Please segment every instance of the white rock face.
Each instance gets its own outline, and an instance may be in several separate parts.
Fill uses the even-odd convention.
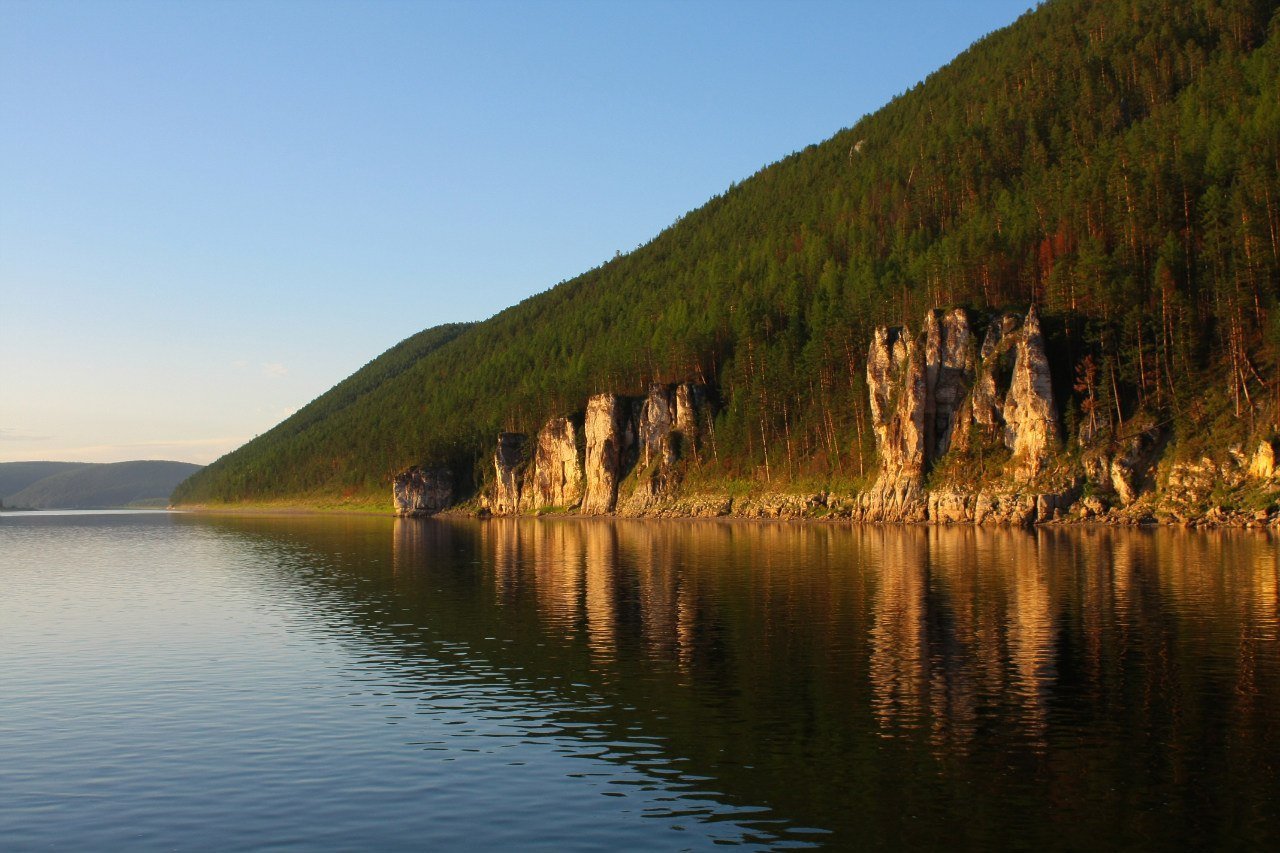
[[[572,422],[566,418],[553,418],[539,431],[534,456],[534,470],[532,482],[526,502],[530,509],[553,507],[573,508],[579,504],[583,495],[583,469],[577,446],[577,432]]]
[[[453,500],[453,482],[451,472],[446,469],[414,466],[396,475],[393,479],[393,506],[397,517],[430,515],[449,507]]]
[[[670,437],[675,421],[676,408],[669,387],[659,384],[652,384],[640,407],[637,420],[637,432],[639,451],[639,466],[643,469],[648,468],[657,463],[669,464],[673,462]]]
[[[638,411],[636,430],[639,444],[639,453],[634,476],[634,487],[618,507],[618,514],[634,516],[651,514],[662,507],[675,496],[682,473],[676,463],[683,452],[689,452],[696,448],[699,408],[706,394],[702,386],[686,383],[674,387],[657,384],[651,386]]]
[[[692,448],[699,439],[699,413],[705,404],[705,386],[692,383],[681,383],[675,389],[675,418],[674,429],[682,434],[686,449]]]
[[[1003,429],[1003,413],[1006,372],[1002,367],[1008,360],[1008,352],[1016,346],[1017,336],[1022,320],[1018,315],[1007,312],[998,316],[991,322],[978,355],[970,394],[961,404],[952,433],[950,447],[963,450],[968,448],[970,427],[976,427],[988,436],[1000,435]]]
[[[993,321],[979,353],[967,313],[962,308],[926,314],[920,339],[913,339],[907,329],[878,328],[868,351],[867,372],[872,423],[881,469],[873,487],[861,497],[858,516],[868,521],[994,521],[1016,523],[1051,517],[1069,505],[1069,494],[1026,492],[1023,486],[1037,475],[1061,442],[1047,356],[1037,314],[1033,306],[1025,320],[1013,314],[1000,315]],[[1019,487],[981,494],[960,484],[947,491],[926,495],[922,492],[924,476],[950,449],[966,450],[973,427],[991,437],[1000,436],[1015,453],[1010,472]]]
[[[1048,360],[1037,313],[1033,304],[1018,335],[1012,381],[1003,406],[1004,435],[1005,443],[1013,451],[1015,472],[1025,478],[1035,477],[1059,446],[1061,440]]]
[[[922,489],[925,460],[925,416],[927,384],[923,354],[906,327],[901,329],[881,327],[876,329],[868,352],[867,373],[872,423],[881,465],[879,475],[871,490],[862,496],[862,515],[866,520],[887,521],[906,521],[923,520],[927,511]]]
[[[601,394],[590,397],[587,405],[584,428],[586,446],[585,463],[585,492],[580,510],[585,514],[606,514],[612,512],[616,504],[618,483],[621,466],[627,446],[627,425],[629,405],[624,399],[612,394]]]
[[[1274,447],[1267,441],[1263,441],[1259,445],[1252,458],[1249,468],[1250,476],[1256,479],[1268,479],[1276,477],[1276,460]]]
[[[517,514],[522,508],[521,500],[526,468],[524,449],[527,437],[521,433],[504,432],[499,434],[494,459],[494,464],[496,477],[493,497],[490,508],[496,515]]]

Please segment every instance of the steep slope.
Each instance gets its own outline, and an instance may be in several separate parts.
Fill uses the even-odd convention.
[[[342,454],[342,445],[355,438],[334,425],[356,423],[354,431],[405,428],[409,413],[415,408],[411,390],[398,399],[386,395],[386,389],[410,389],[446,378],[444,374],[431,372],[427,357],[471,328],[469,323],[435,326],[405,339],[265,433],[205,468],[193,483],[183,483],[174,494],[175,501],[208,501],[206,483],[217,482],[218,500],[251,499],[321,491],[332,484],[332,469],[343,456],[331,457],[331,466],[323,462],[324,454]],[[395,436],[387,434],[386,441],[395,443]]]
[[[534,433],[548,417],[580,411],[589,394],[606,391],[640,394],[649,381],[695,379],[710,386],[717,405],[713,447],[694,479],[841,484],[866,483],[877,468],[863,359],[874,326],[918,318],[929,308],[965,304],[981,313],[1039,303],[1069,431],[1089,403],[1091,418],[1117,427],[1144,411],[1188,439],[1213,429],[1248,434],[1275,424],[1275,367],[1280,327],[1280,47],[1275,2],[1093,2],[1056,0],[987,37],[917,87],[823,143],[783,159],[684,217],[648,244],[438,343],[346,404],[292,419],[185,482],[174,498],[189,503],[382,499],[394,472],[421,460],[452,467],[464,492],[483,478],[498,430]],[[1098,378],[1081,391],[1074,378],[1089,365]]]
[[[36,482],[52,475],[87,465],[88,463],[43,461],[0,463],[0,504],[13,505],[10,496],[19,492]]]
[[[41,509],[71,509],[121,507],[142,503],[163,505],[178,484],[199,470],[201,466],[183,462],[146,460],[115,463],[84,463],[48,476],[29,485],[6,499],[6,504],[17,507]]]

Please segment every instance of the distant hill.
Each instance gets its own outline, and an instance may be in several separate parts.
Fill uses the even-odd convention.
[[[31,485],[50,476],[84,467],[92,463],[44,461],[33,461],[29,462],[18,462],[0,463],[0,500],[8,504],[8,496],[16,494]]]
[[[1280,117],[1280,4],[1275,0],[1051,0],[978,42],[924,82],[837,134],[759,171],[685,216],[645,245],[471,326],[427,330],[384,354],[298,414],[208,466],[177,489],[175,503],[385,501],[393,473],[420,461],[449,466],[465,495],[492,477],[495,434],[502,429],[533,434],[551,417],[581,413],[589,394],[642,394],[650,381],[704,383],[715,403],[714,446],[693,474],[700,483],[766,483],[768,488],[856,488],[877,466],[864,358],[875,326],[919,321],[927,309],[962,305],[983,316],[1036,303],[1048,334],[1064,430],[1073,437],[1083,421],[1122,432],[1136,418],[1165,425],[1189,455],[1197,442],[1242,443],[1280,425]]]
[[[0,499],[6,507],[45,509],[71,509],[121,507],[140,504],[165,505],[174,488],[185,479],[200,470],[202,466],[184,462],[147,460],[109,463],[22,462],[0,463]]]

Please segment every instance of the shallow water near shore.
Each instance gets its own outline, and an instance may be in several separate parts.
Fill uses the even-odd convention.
[[[579,519],[403,520],[369,517],[21,513],[0,517],[0,830],[5,849],[705,849],[727,843],[753,848],[964,849],[1266,848],[1280,839],[1280,592],[1277,540],[1265,533],[1085,528],[1027,530]]]

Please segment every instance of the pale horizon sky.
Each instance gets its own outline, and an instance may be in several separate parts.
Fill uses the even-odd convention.
[[[481,319],[646,242],[678,218],[768,164],[833,134],[917,83],[983,35],[1011,23],[1033,4],[1022,2],[429,2],[0,2],[0,461],[167,459],[207,463],[272,426],[405,337],[439,323]]]

